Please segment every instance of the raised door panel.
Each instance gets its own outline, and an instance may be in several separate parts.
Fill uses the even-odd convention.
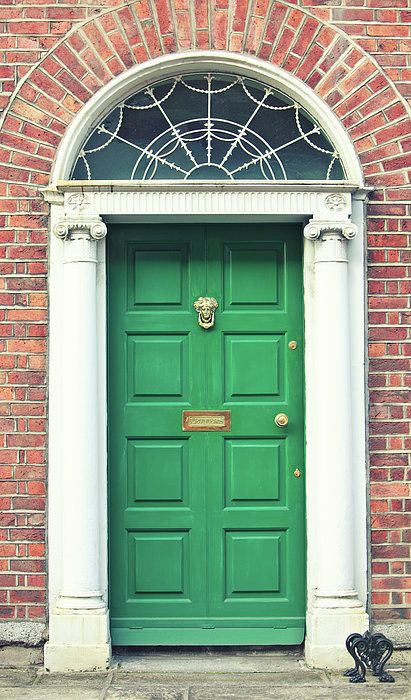
[[[263,243],[243,243],[234,241],[225,244],[223,253],[224,257],[223,277],[224,309],[233,311],[275,307],[279,308],[283,303],[284,295],[283,290],[284,278],[283,280],[282,246],[271,242]]]
[[[140,439],[128,439],[127,460],[128,477],[127,481],[128,505],[132,507],[140,506],[157,508],[162,504],[168,507],[173,506],[189,507],[189,474],[188,451],[189,439],[182,440],[176,439]]]
[[[281,593],[281,575],[283,567],[281,560],[284,556],[284,542],[280,541],[284,534],[274,530],[267,530],[259,532],[242,530],[234,532],[226,529],[224,553],[226,576],[225,601],[248,599],[251,594],[254,599],[266,599],[272,597],[272,595]]]
[[[129,249],[128,301],[130,310],[138,310],[149,309],[153,311],[182,307],[186,304],[188,295],[189,255],[189,244],[175,243],[160,243],[155,246],[149,243],[130,244]]]
[[[283,379],[284,371],[282,365],[284,353],[283,347],[284,341],[284,336],[280,334],[256,333],[226,333],[224,337],[224,353],[223,358],[224,368],[225,402],[252,401],[281,400],[281,394],[284,390],[284,383]]]
[[[225,508],[245,508],[255,506],[267,507],[276,504],[280,505],[284,502],[285,492],[284,478],[285,474],[284,441],[267,438],[263,439],[241,438],[234,439],[226,438],[224,442],[224,461],[223,465],[225,477]]]
[[[129,531],[129,584],[128,599],[153,597],[157,600],[171,595],[189,601],[189,572],[186,562],[189,556],[189,531],[170,532],[157,530],[153,532],[141,531]]]
[[[189,384],[189,333],[183,334],[141,334],[136,335],[128,334],[127,342],[129,389],[128,401],[157,401],[161,400],[169,402],[188,401],[187,393]]]

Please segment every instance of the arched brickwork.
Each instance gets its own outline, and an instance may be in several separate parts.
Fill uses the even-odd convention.
[[[409,134],[409,115],[402,97],[375,61],[339,30],[290,3],[267,0],[256,2],[250,15],[243,11],[254,3],[236,2],[231,13],[229,0],[219,0],[209,13],[207,0],[190,3],[174,0],[139,0],[108,10],[76,27],[31,70],[14,96],[4,122],[4,146],[11,150],[11,157],[5,159],[15,168],[8,176],[17,182],[46,185],[55,150],[66,126],[92,95],[115,76],[134,65],[163,54],[189,49],[219,49],[254,55],[282,67],[309,85],[333,110],[347,130],[358,152],[368,184],[385,189],[384,199],[396,200],[399,193],[392,189],[408,184],[406,167],[411,165],[397,138]],[[29,176],[18,171],[23,159],[31,171]],[[30,159],[14,151],[30,153]],[[44,142],[39,149],[38,139]]]
[[[1,545],[2,567],[11,590],[0,592],[0,618],[44,617],[44,541],[43,522],[45,470],[46,331],[47,209],[37,189],[48,184],[58,144],[74,116],[99,88],[130,67],[162,54],[193,49],[217,49],[250,54],[280,66],[306,83],[331,107],[349,133],[360,158],[367,184],[375,187],[369,208],[370,378],[371,403],[370,430],[375,591],[375,618],[410,618],[409,600],[403,592],[411,588],[405,560],[410,557],[408,505],[410,501],[409,424],[409,359],[411,347],[407,296],[411,291],[408,245],[409,220],[405,218],[411,197],[409,188],[411,127],[408,105],[388,74],[366,50],[365,40],[354,41],[352,25],[345,26],[323,3],[264,0],[143,0],[113,3],[96,3],[89,17],[76,15],[78,22],[72,29],[67,21],[62,37],[49,43],[53,47],[29,70],[12,95],[3,124],[0,173],[0,229],[2,325],[1,351],[3,448],[0,452],[2,478],[11,480],[2,500],[3,509],[10,510],[7,541]],[[12,510],[22,509],[22,515],[13,515]]]

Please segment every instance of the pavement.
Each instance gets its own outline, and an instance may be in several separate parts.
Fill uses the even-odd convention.
[[[387,667],[395,678],[395,683],[383,684],[368,674],[366,684],[353,685],[340,672],[307,669],[301,650],[275,650],[243,651],[223,650],[179,651],[175,649],[169,652],[128,650],[114,656],[112,668],[104,672],[60,674],[47,674],[38,666],[14,669],[0,668],[0,700],[99,700],[123,698],[130,700],[273,700],[323,700],[386,700],[411,699],[411,656],[409,652],[395,652]]]

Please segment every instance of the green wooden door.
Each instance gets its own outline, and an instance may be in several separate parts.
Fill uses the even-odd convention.
[[[198,224],[112,226],[109,238],[109,317],[110,612],[113,644],[161,644],[296,644],[303,640],[305,611],[305,533],[303,461],[303,394],[301,233],[298,226],[263,224]],[[231,410],[231,431],[219,432],[182,431],[182,412],[188,410]],[[214,296],[218,302],[214,327],[206,331],[198,325],[193,303],[200,296]],[[273,419],[280,412],[288,414],[290,425],[279,429]],[[297,341],[297,349],[289,349],[290,340]]]

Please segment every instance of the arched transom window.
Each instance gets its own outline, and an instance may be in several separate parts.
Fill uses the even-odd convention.
[[[345,179],[345,172],[339,154],[320,126],[309,116],[303,107],[279,91],[254,79],[220,73],[201,74],[191,73],[159,81],[141,90],[118,105],[99,123],[79,152],[72,174],[73,180],[201,180],[332,181]]]

